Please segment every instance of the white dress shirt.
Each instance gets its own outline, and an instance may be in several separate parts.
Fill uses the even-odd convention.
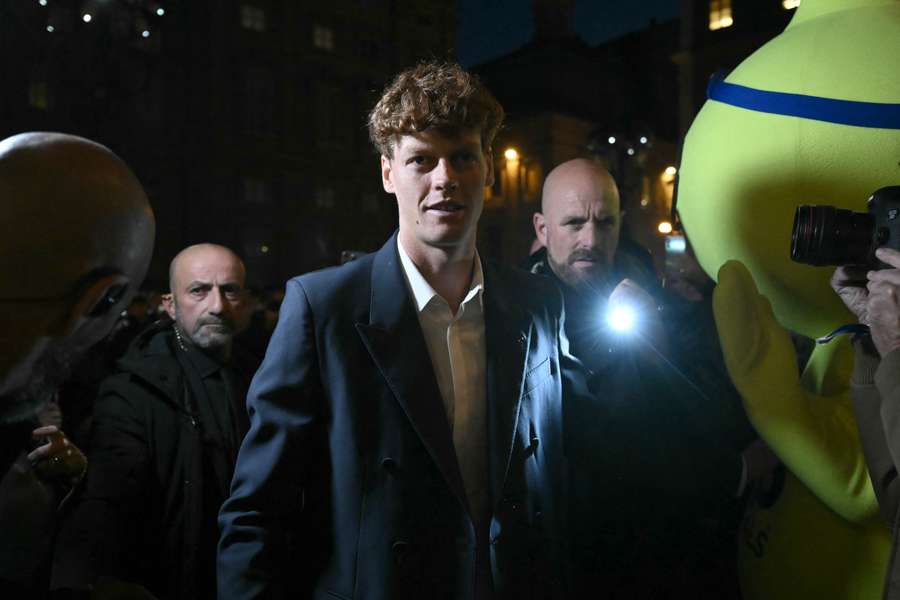
[[[417,309],[417,313],[453,436],[453,441],[472,515],[478,521],[488,509],[486,382],[486,350],[482,296],[484,284],[480,258],[476,250],[470,286],[456,314],[452,313],[448,302],[433,290],[410,258],[398,240],[398,250],[404,274]]]

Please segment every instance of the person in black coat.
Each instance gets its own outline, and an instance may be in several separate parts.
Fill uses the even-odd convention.
[[[114,588],[170,599],[212,598],[216,596],[214,571],[218,508],[227,495],[238,448],[247,428],[244,396],[257,361],[232,343],[242,297],[244,266],[228,248],[205,244],[186,248],[172,261],[171,292],[165,302],[174,323],[157,323],[140,334],[118,364],[118,372],[103,382],[94,411],[90,466],[83,489],[60,538],[52,586],[57,589]]]
[[[680,358],[687,348],[678,328],[681,309],[660,287],[647,252],[632,244],[624,248],[619,239],[621,220],[618,192],[613,178],[596,162],[580,158],[559,165],[546,177],[541,210],[534,218],[536,235],[544,247],[531,256],[526,267],[554,282],[564,295],[567,333],[573,354],[590,369],[589,387],[599,402],[611,410],[609,433],[600,441],[601,451],[572,462],[570,509],[572,583],[579,598],[602,588],[605,598],[642,599],[692,598],[708,595],[732,599],[738,593],[734,570],[717,564],[723,550],[732,554],[739,494],[746,486],[747,473],[740,451],[754,437],[735,393],[708,396],[687,373]],[[622,321],[607,321],[615,308],[634,319],[631,330]],[[590,419],[577,418],[570,422],[571,431],[591,427]],[[731,540],[719,535],[724,515],[731,521]],[[687,360],[702,361],[706,358],[693,353]]]

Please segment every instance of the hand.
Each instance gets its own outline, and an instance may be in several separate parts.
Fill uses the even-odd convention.
[[[748,400],[772,398],[771,394],[782,395],[788,390],[800,390],[800,385],[795,350],[789,334],[776,320],[770,302],[760,294],[748,269],[739,261],[729,261],[720,268],[718,275],[718,284],[714,292],[713,305],[715,319],[727,368],[732,380],[747,404]]]
[[[877,513],[877,503],[870,487],[858,485],[867,475],[847,390],[839,389],[826,396],[814,393],[801,385],[794,348],[789,334],[778,322],[769,301],[760,294],[748,269],[738,261],[729,261],[720,268],[713,298],[714,315],[728,372],[741,395],[748,417],[761,437],[791,473],[799,479],[817,498],[843,518],[855,522],[867,520]],[[819,364],[828,373],[834,373],[835,364]]]
[[[617,285],[609,297],[608,308],[612,310],[620,306],[630,307],[636,314],[638,332],[642,338],[658,351],[664,354],[667,347],[667,338],[662,323],[656,300],[647,292],[632,280],[626,278]]]
[[[881,357],[900,347],[900,252],[886,248],[879,248],[876,252],[876,257],[894,268],[868,272],[868,322],[873,342]]]
[[[32,433],[32,437],[36,439],[45,438],[49,441],[29,453],[28,457],[36,473],[42,480],[62,484],[71,487],[78,483],[85,472],[87,467],[87,460],[82,452],[66,438],[64,433],[55,426],[51,425],[35,429]]]
[[[836,269],[830,281],[831,286],[847,307],[856,317],[860,324],[868,325],[868,299],[869,293],[867,287],[866,267],[850,266],[843,266]]]

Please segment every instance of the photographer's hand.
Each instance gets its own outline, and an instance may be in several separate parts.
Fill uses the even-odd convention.
[[[866,267],[850,266],[841,266],[836,269],[830,281],[831,287],[838,295],[846,306],[854,315],[861,324],[868,325],[868,298],[869,294],[866,288],[867,282],[867,271]]]
[[[880,355],[884,356],[894,350],[900,348],[900,252],[887,248],[879,248],[876,252],[876,257],[894,268],[868,272],[868,301],[867,305],[868,319],[872,340]]]

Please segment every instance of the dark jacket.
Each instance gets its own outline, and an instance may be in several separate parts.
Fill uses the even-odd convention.
[[[870,340],[863,338],[855,342],[854,372],[851,381],[851,393],[862,446],[873,487],[885,522],[890,527],[893,543],[886,574],[883,596],[885,600],[900,600],[900,558],[898,554],[898,527],[900,523],[900,479],[897,474],[900,463],[900,350],[895,350],[880,359]]]
[[[740,505],[737,493],[742,472],[741,449],[754,437],[735,393],[719,394],[692,377],[701,365],[686,365],[722,357],[704,357],[677,334],[681,326],[702,328],[698,317],[670,299],[643,262],[619,256],[609,289],[580,292],[562,282],[547,264],[545,250],[531,257],[530,270],[555,283],[565,298],[566,332],[573,355],[589,368],[589,387],[599,403],[607,407],[612,425],[592,455],[573,454],[569,504],[573,577],[577,598],[599,587],[609,590],[609,598],[690,598],[700,593],[728,599],[737,593],[734,564],[714,565],[721,556],[732,557]],[[626,336],[611,330],[604,321],[606,299],[616,283],[627,277],[637,283],[657,301],[669,340],[669,355],[639,336]],[[569,430],[591,429],[591,419],[575,414]],[[728,381],[723,363],[721,377]]]
[[[473,597],[478,548],[484,548],[498,599],[550,599],[563,593],[564,468],[562,418],[565,405],[589,402],[579,364],[570,357],[561,327],[561,302],[538,302],[549,283],[523,273],[484,263],[484,302],[490,518],[482,531],[469,511],[449,426],[416,311],[405,282],[394,235],[379,252],[335,268],[291,279],[268,352],[247,396],[252,426],[241,448],[231,494],[220,514],[219,586],[223,598],[278,597],[371,600],[468,600]],[[318,562],[285,562],[288,526],[304,506],[295,540],[318,554]]]
[[[118,364],[119,372],[104,381],[94,410],[92,440],[88,473],[77,502],[60,535],[53,588],[81,588],[98,577],[109,576],[144,585],[161,599],[214,597],[214,578],[210,577],[211,556],[201,557],[201,548],[214,553],[216,507],[210,508],[210,498],[223,498],[232,472],[209,474],[213,452],[218,452],[221,441],[201,419],[197,401],[178,355],[171,325],[154,325],[135,340]]]

